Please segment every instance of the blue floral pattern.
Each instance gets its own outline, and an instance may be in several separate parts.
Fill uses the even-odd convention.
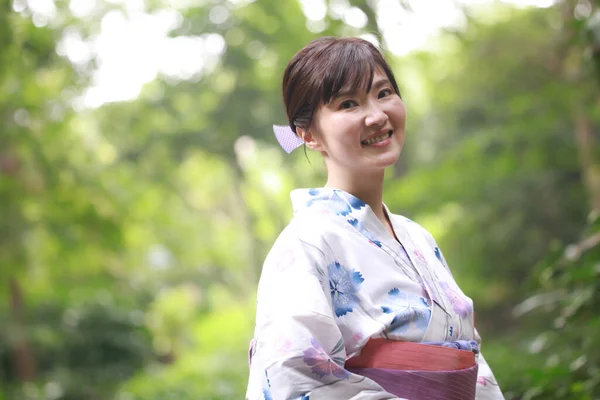
[[[354,196],[339,190],[309,189],[308,192],[311,198],[307,201],[306,206],[309,207],[322,202],[326,203],[328,208],[337,215],[346,216],[350,215],[353,210],[359,210],[367,205],[364,202]]]
[[[410,334],[416,330],[419,333],[424,333],[427,329],[431,316],[431,310],[426,300],[422,297],[401,291],[397,288],[394,288],[388,292],[387,304],[381,307],[382,311],[387,314],[395,314],[390,326],[389,331],[396,333]]]
[[[355,218],[350,218],[346,220],[349,223],[357,229],[362,234],[369,239],[369,241],[379,247],[383,246],[382,245],[381,242],[376,239],[374,235],[365,228],[364,229],[364,225],[362,222]]]
[[[263,394],[264,400],[273,400],[271,393],[271,389],[270,391],[271,386],[267,371],[265,371],[265,386],[263,389]]]
[[[262,391],[263,395],[263,400],[273,400],[271,389],[270,379],[269,379],[267,371],[265,371],[265,386]],[[292,400],[310,400],[308,395],[305,394],[301,396],[294,399]]]
[[[439,248],[440,247],[435,247],[434,250],[436,257],[440,262],[440,263],[446,267],[447,267],[447,264]]]
[[[356,294],[360,289],[360,287],[364,280],[360,272],[354,270],[349,271],[337,261],[328,265],[329,281],[333,308],[337,317],[343,316],[350,312],[358,305],[360,300]]]
[[[355,210],[360,210],[366,206],[366,203],[354,196],[346,192],[335,189],[327,190],[329,189],[315,188],[307,190],[310,197],[305,206],[310,207],[316,204],[324,203],[327,205],[327,209],[339,216],[346,217],[346,221],[353,226],[371,242],[378,247],[382,246],[381,242],[375,238],[375,236],[365,228],[363,222],[353,216],[352,213]]]

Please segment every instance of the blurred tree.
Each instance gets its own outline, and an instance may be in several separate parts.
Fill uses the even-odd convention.
[[[115,304],[94,305],[94,297],[102,292],[109,300],[120,297],[118,287],[119,252],[123,251],[120,220],[122,211],[110,192],[97,179],[93,154],[87,150],[81,133],[73,128],[75,122],[72,104],[86,83],[85,74],[79,74],[70,62],[57,54],[56,47],[69,20],[64,10],[56,10],[53,3],[49,12],[56,12],[67,18],[54,20],[25,3],[2,0],[0,4],[0,114],[3,119],[0,131],[0,309],[3,323],[0,328],[0,384],[11,399],[39,398],[45,392],[44,398],[95,398],[117,382],[139,367],[148,354],[142,328]]]
[[[6,311],[11,317],[5,337],[8,341],[7,356],[12,359],[13,373],[16,378],[23,381],[33,379],[36,373],[36,362],[25,328],[26,305],[29,299],[23,290],[22,282],[31,271],[25,268],[28,260],[27,243],[31,225],[36,222],[29,219],[26,212],[35,213],[40,205],[36,197],[45,190],[52,190],[56,187],[58,171],[48,164],[48,154],[51,150],[43,144],[52,142],[53,135],[56,148],[56,135],[68,122],[68,115],[63,121],[64,103],[56,99],[72,77],[70,66],[67,62],[54,55],[54,31],[35,26],[29,18],[23,18],[12,10],[11,1],[3,0],[0,4],[1,31],[0,40],[0,113],[3,117],[0,139],[0,197],[2,201],[0,212],[0,279],[3,283],[0,289],[0,304],[11,311]]]
[[[575,128],[575,136],[578,147],[580,164],[589,195],[590,208],[600,212],[600,166],[598,162],[599,153],[593,133],[593,123],[589,114],[586,109],[588,104],[596,104],[596,109],[600,102],[600,48],[600,10],[596,1],[582,1],[564,0],[560,3],[562,14],[563,28],[561,32],[559,53],[562,61],[561,67],[564,80],[573,86],[581,88],[587,82],[591,82],[596,78],[596,85],[586,85],[586,90],[582,92],[580,98],[573,98],[571,110]]]
[[[553,243],[548,255],[539,263],[534,275],[537,290],[515,309],[515,314],[524,319],[538,318],[547,321],[528,343],[529,352],[539,354],[541,362],[538,366],[526,370],[521,382],[525,398],[532,399],[594,399],[600,397],[600,382],[598,375],[600,360],[597,350],[600,346],[597,333],[600,327],[600,320],[596,311],[600,305],[598,278],[600,261],[600,170],[597,134],[599,127],[600,59],[598,55],[600,10],[597,2],[563,0],[560,4],[562,12],[563,24],[561,47],[563,76],[566,81],[580,89],[578,94],[582,97],[574,99],[571,110],[581,169],[589,197],[589,210],[588,225],[579,236],[567,244]]]

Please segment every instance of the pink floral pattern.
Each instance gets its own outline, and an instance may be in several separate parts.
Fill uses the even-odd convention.
[[[451,302],[454,312],[463,318],[467,317],[467,316],[473,312],[472,303],[464,296],[451,287],[447,282],[442,281],[438,284],[444,291],[449,301]]]
[[[344,347],[342,338],[340,339],[332,351],[331,355],[327,353],[316,339],[312,338],[311,341],[312,347],[305,350],[303,359],[304,363],[310,366],[313,373],[320,378],[331,375],[340,379],[348,379],[350,373],[339,365],[344,365],[345,360],[344,357],[334,356],[337,354],[341,353]]]

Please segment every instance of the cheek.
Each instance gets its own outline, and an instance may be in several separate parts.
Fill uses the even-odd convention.
[[[403,102],[400,100],[397,108],[396,111],[398,118],[398,119],[402,120],[403,125],[404,123],[405,122],[407,113],[406,114],[406,109]]]
[[[389,113],[390,117],[393,118],[396,123],[401,123],[403,126],[406,119],[406,110],[402,102],[400,100],[390,108]]]
[[[347,147],[356,144],[361,134],[361,127],[360,122],[357,121],[350,116],[341,116],[337,118],[330,120],[330,126],[328,132],[330,145],[341,147]]]

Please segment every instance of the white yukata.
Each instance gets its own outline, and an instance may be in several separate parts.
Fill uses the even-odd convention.
[[[344,361],[358,354],[369,338],[382,338],[418,342],[432,342],[480,339],[474,327],[472,300],[464,295],[453,278],[442,255],[431,234],[415,222],[387,211],[399,242],[390,235],[369,206],[354,196],[336,188],[296,189],[291,194],[295,217],[279,236],[265,261],[258,288],[255,334],[250,347],[250,373],[246,400],[320,400],[341,399],[372,400],[397,398],[372,380],[345,370]],[[476,400],[495,400],[504,398],[494,377],[483,356],[478,354],[479,365]]]

